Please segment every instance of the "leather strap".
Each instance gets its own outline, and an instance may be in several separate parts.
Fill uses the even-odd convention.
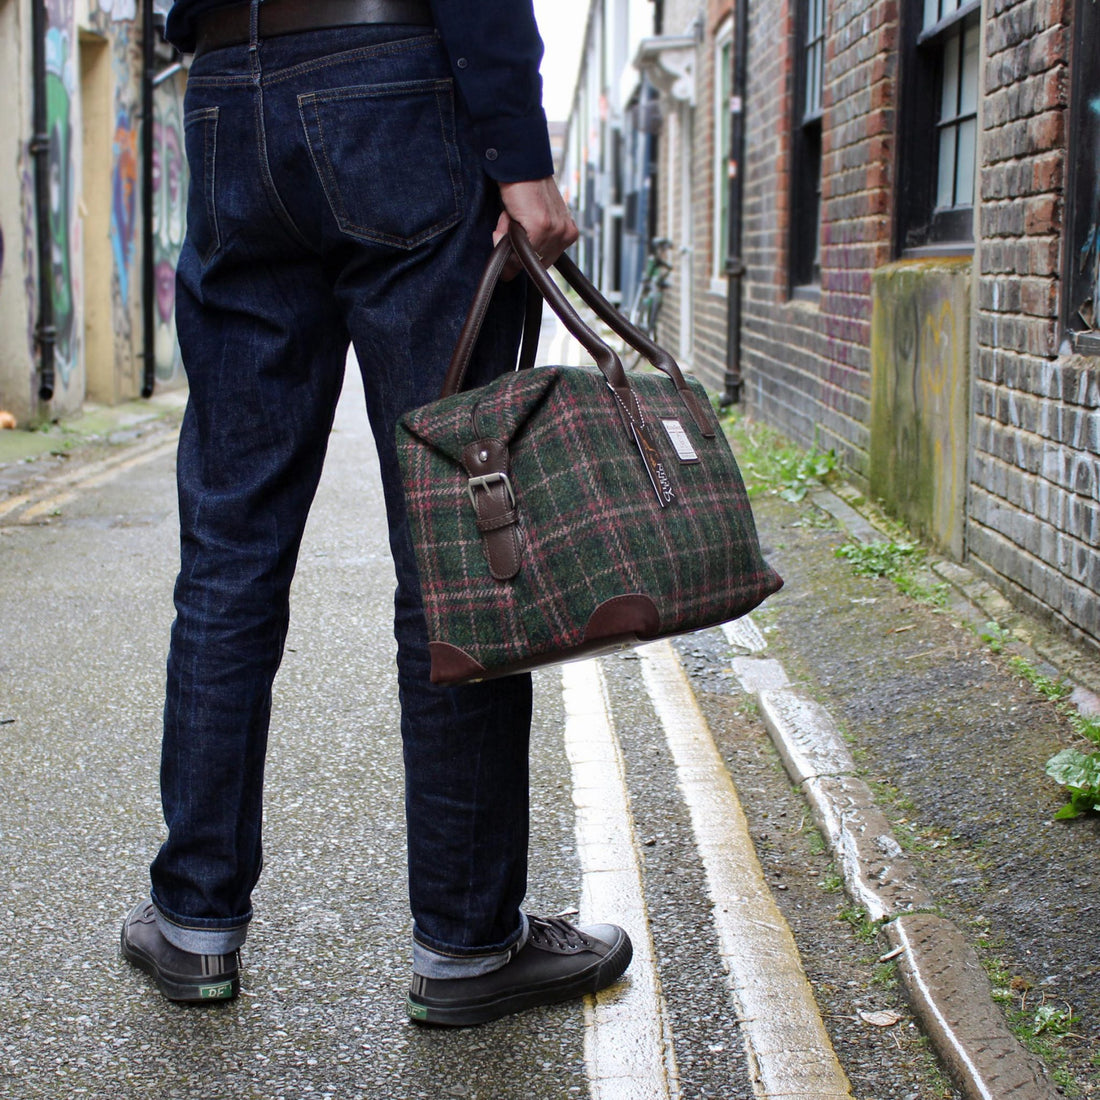
[[[413,25],[431,25],[433,21],[428,0],[263,0],[259,9],[259,37],[270,37],[312,30],[377,23]],[[197,19],[195,56],[209,50],[245,43],[250,39],[250,3],[236,3],[211,9]]]
[[[640,418],[619,357],[577,314],[543,267],[521,226],[512,222],[512,238],[503,238],[494,250],[476,292],[446,374],[440,396],[449,396],[461,390],[471,354],[497,282],[512,251],[519,257],[529,277],[528,310],[519,369],[533,367],[537,343],[538,323],[543,297],[549,303],[569,330],[590,353],[620,400],[620,411],[633,411]],[[672,356],[656,344],[604,298],[567,255],[562,255],[554,265],[566,282],[604,322],[655,367],[670,377],[690,415],[702,434],[707,438],[715,436],[714,427]]]
[[[516,502],[509,476],[509,454],[507,446],[499,440],[486,438],[467,445],[463,451],[463,462],[469,476],[468,491],[492,575],[498,581],[510,580],[519,572],[521,561],[521,546],[517,524]]]

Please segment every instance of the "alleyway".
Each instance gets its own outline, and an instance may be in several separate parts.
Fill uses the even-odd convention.
[[[169,1005],[116,953],[120,918],[146,887],[145,867],[162,835],[156,786],[162,680],[176,551],[172,432],[157,434],[0,504],[0,841],[3,847],[0,1097],[62,1100],[99,1093],[113,1097],[396,1098],[683,1100],[796,1096],[804,1100],[942,1100],[954,1097],[895,984],[881,982],[883,944],[858,939],[842,909],[832,857],[815,839],[808,813],[771,749],[759,714],[730,671],[759,634],[720,632],[541,673],[536,682],[530,909],[623,922],[637,944],[629,977],[594,1003],[535,1011],[466,1033],[419,1029],[403,1015],[408,963],[400,757],[389,623],[392,582],[361,392],[351,371],[294,585],[292,628],[276,695],[267,789],[266,858],[238,1001],[206,1012]]]

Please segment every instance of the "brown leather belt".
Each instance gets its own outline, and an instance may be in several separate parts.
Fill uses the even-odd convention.
[[[376,23],[415,25],[429,25],[433,22],[428,0],[302,0],[263,0],[259,9],[259,37],[269,37],[311,30]],[[250,3],[236,3],[211,10],[198,18],[195,56],[209,50],[248,42],[250,38]]]

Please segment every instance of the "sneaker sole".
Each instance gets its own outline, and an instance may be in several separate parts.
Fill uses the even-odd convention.
[[[202,1004],[231,1000],[239,995],[239,974],[209,982],[198,982],[168,975],[162,972],[156,962],[151,956],[128,941],[123,930],[121,938],[121,953],[128,961],[154,978],[159,990],[165,998],[175,1002]]]
[[[566,979],[536,987],[502,992],[490,999],[455,1002],[432,1001],[415,999],[410,993],[405,997],[408,1016],[418,1024],[456,1027],[473,1026],[536,1007],[554,1004],[597,992],[612,984],[625,972],[632,958],[632,946],[625,934],[619,943],[592,968]]]

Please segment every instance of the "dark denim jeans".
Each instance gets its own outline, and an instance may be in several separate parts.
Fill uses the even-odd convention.
[[[395,616],[405,769],[410,889],[417,957],[464,974],[495,965],[522,934],[528,831],[528,747],[532,689],[527,675],[449,690],[430,685],[427,638],[395,454],[394,429],[400,414],[437,396],[454,341],[490,248],[500,195],[480,169],[469,122],[455,96],[445,55],[432,29],[375,25],[278,37],[201,54],[191,68],[185,104],[185,135],[191,175],[187,237],[178,267],[177,326],[191,392],[179,446],[178,475],[182,546],[168,672],[161,791],[169,835],[152,867],[153,896],[167,937],[183,949],[221,954],[243,941],[261,863],[261,799],[272,687],[288,627],[288,594],[306,518],[318,482],[351,339],[360,362],[380,463],[398,585]],[[474,367],[474,382],[512,361],[522,320],[519,280],[498,292]],[[372,644],[368,636],[338,642],[350,648]]]

